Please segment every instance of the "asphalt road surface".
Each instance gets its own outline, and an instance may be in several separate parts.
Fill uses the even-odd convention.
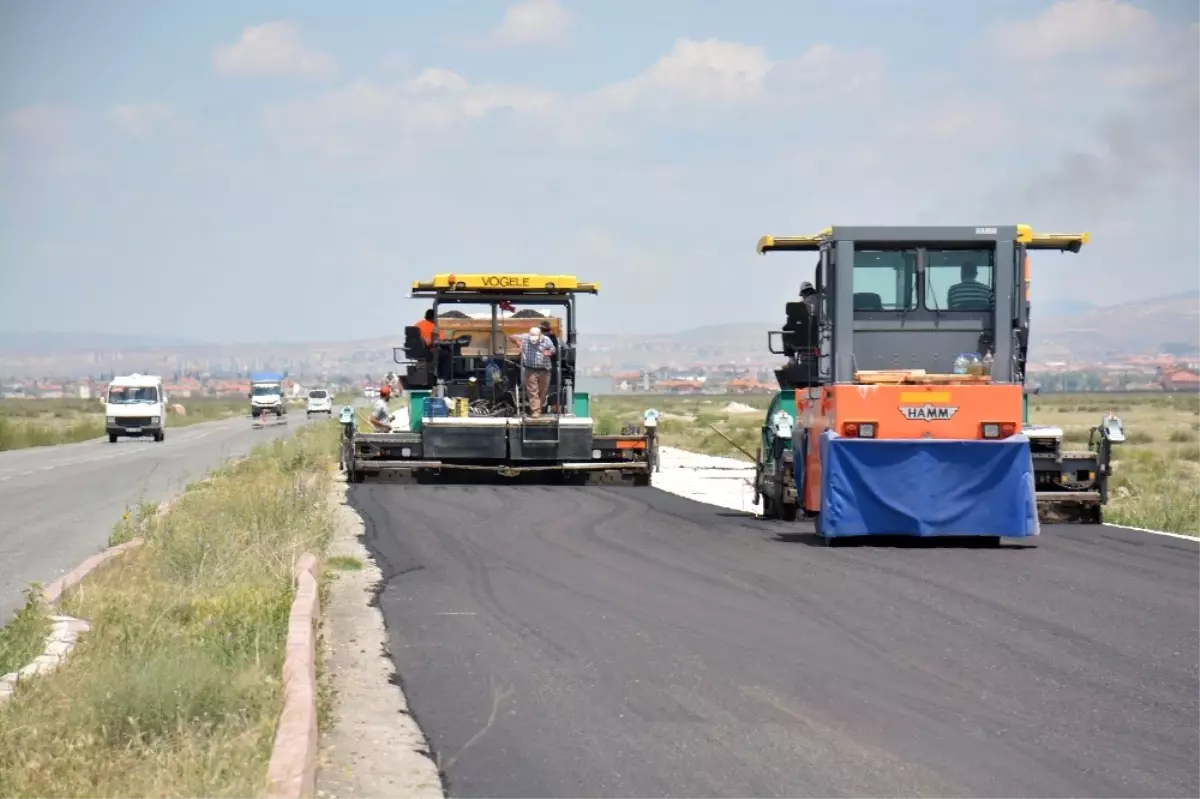
[[[142,501],[160,503],[226,460],[247,453],[256,443],[290,434],[307,423],[304,408],[290,408],[286,425],[253,429],[250,416],[168,429],[164,442],[156,443],[151,438],[121,438],[110,444],[107,438],[74,444],[0,452],[0,624],[21,604],[23,592],[34,580],[46,585],[107,546],[108,535],[126,508]]]
[[[454,796],[1200,796],[1198,677],[1200,562],[1193,542],[1106,527],[1046,526],[1039,547],[1018,549],[912,546],[821,547],[800,525],[761,521],[650,489],[365,485],[352,486],[352,500],[367,520],[367,538],[386,574],[379,598],[400,678]]]

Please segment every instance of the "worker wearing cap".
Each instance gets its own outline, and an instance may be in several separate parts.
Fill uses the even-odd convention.
[[[808,281],[804,281],[801,285],[800,290],[800,296],[803,302],[810,307],[810,311],[815,317],[816,309],[816,291],[812,283]]]
[[[391,413],[388,407],[388,401],[391,395],[391,389],[389,385],[385,383],[380,386],[379,393],[379,398],[376,402],[369,418],[370,424],[379,432],[391,432]]]
[[[549,387],[552,361],[557,349],[548,336],[543,336],[541,328],[535,326],[530,329],[528,333],[512,336],[511,340],[518,345],[520,352],[520,362],[525,374],[525,388],[528,398],[531,416],[535,418],[540,417]]]

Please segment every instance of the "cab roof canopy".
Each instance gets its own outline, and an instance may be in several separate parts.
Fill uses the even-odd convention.
[[[1018,224],[1006,226],[969,227],[965,226],[904,226],[828,227],[813,235],[799,236],[762,236],[755,247],[758,254],[775,251],[818,251],[823,244],[837,240],[849,240],[866,242],[963,243],[1011,240],[1023,245],[1030,250],[1057,250],[1077,252],[1090,241],[1090,233],[1035,233],[1029,225]]]
[[[491,293],[506,295],[523,294],[539,295],[584,293],[597,294],[599,290],[598,283],[580,281],[575,275],[545,275],[522,273],[488,273],[468,274],[440,273],[428,281],[413,281],[412,292],[414,296],[440,295],[454,292]]]

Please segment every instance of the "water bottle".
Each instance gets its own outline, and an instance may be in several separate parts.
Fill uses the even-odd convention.
[[[954,374],[959,375],[966,374],[967,370],[968,360],[965,354],[959,354],[955,359],[953,368]]]
[[[973,376],[982,374],[982,363],[978,353],[972,352],[967,355],[967,373]]]
[[[983,360],[983,375],[991,375],[993,363],[993,354],[990,349],[985,354]]]

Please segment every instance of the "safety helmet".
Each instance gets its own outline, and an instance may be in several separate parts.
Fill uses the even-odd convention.
[[[391,389],[389,385],[385,383],[380,386],[380,396],[383,398],[388,398],[391,394]]]

